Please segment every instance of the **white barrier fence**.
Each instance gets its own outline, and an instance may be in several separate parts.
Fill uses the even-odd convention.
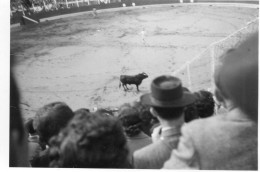
[[[182,80],[184,86],[188,87],[192,91],[197,91],[203,89],[210,90],[208,91],[213,91],[214,85],[214,77],[213,79],[215,69],[220,65],[222,61],[221,56],[222,54],[231,48],[235,48],[244,40],[250,35],[258,30],[259,24],[259,17],[249,22],[248,22],[246,26],[231,34],[225,38],[219,41],[213,43],[205,50],[200,54],[186,63],[178,69],[171,74],[178,77]]]

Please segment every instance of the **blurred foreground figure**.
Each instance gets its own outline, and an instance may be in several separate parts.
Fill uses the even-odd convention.
[[[41,146],[43,151],[40,152],[38,156],[36,156],[30,161],[32,166],[35,167],[48,167],[49,165],[49,149],[48,151],[49,143],[49,139],[54,136],[58,134],[61,129],[65,128],[69,121],[73,118],[74,114],[73,112],[68,105],[62,102],[55,102],[47,104],[38,110],[35,117],[33,121],[33,126],[39,136],[39,143]]]
[[[232,49],[226,52],[223,56],[223,63],[215,73],[215,92],[217,100],[229,111],[224,115],[217,115],[212,117],[199,120],[195,120],[186,125],[182,129],[182,134],[177,149],[172,151],[172,154],[169,160],[164,164],[164,168],[171,169],[187,169],[218,170],[258,170],[258,164],[257,156],[258,148],[257,136],[258,94],[258,33],[255,33],[235,49]]]
[[[51,160],[50,167],[56,167],[79,168],[130,168],[129,163],[127,159],[128,153],[125,136],[121,124],[115,117],[100,113],[101,112],[97,112],[86,115],[78,115],[73,118],[65,129],[64,129],[55,137],[50,140],[50,154]]]
[[[27,134],[25,132],[22,120],[22,117],[19,106],[19,95],[17,87],[11,72],[10,89],[10,133],[9,137],[10,141],[9,156],[9,166],[12,167],[29,167],[28,152],[27,137],[26,139]]]

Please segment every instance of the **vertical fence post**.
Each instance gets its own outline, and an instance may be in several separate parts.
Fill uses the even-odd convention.
[[[79,4],[78,0],[76,0],[77,5],[79,8]]]
[[[180,0],[180,3],[183,3],[183,0]]]
[[[68,9],[68,4],[67,0],[66,0],[66,5]]]
[[[215,66],[216,68],[215,64],[216,66],[215,61],[215,44],[212,44],[211,48],[210,46],[211,60],[211,89],[210,87],[211,91],[213,91],[214,85],[214,80]]]
[[[190,63],[188,62],[187,67],[187,71],[188,83],[188,87],[191,91],[192,89],[191,77],[190,72]]]
[[[190,3],[193,3],[194,1],[195,0],[190,0]]]

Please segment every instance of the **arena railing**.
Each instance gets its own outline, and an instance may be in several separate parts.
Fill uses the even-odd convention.
[[[178,77],[182,80],[184,86],[189,88],[192,91],[197,91],[202,89],[210,91],[214,91],[214,73],[217,68],[223,63],[221,58],[223,54],[228,50],[236,47],[244,40],[253,33],[258,31],[259,18],[257,18],[249,22],[248,22],[246,26],[238,30],[219,41],[213,43],[208,46],[203,52],[196,56],[194,58],[187,62],[178,69],[173,72],[172,75]]]

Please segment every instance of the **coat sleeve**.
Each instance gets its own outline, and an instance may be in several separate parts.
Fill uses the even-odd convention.
[[[165,162],[163,168],[164,169],[200,169],[199,164],[199,158],[196,152],[196,150],[191,137],[188,131],[189,130],[184,127],[182,129],[182,135],[180,138],[180,140],[177,149],[174,149],[171,154],[171,156],[168,161]]]

